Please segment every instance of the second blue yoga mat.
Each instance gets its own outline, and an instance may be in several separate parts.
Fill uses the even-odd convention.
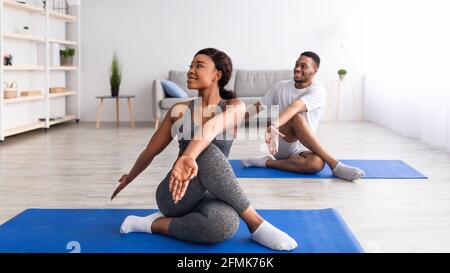
[[[363,179],[427,179],[426,176],[404,162],[400,160],[342,160],[343,163],[360,168],[365,171],[365,175]],[[277,169],[267,168],[251,167],[247,168],[243,166],[240,160],[229,160],[237,178],[335,178],[332,173],[329,167],[327,165],[321,172],[314,174],[303,174],[279,170]]]
[[[73,248],[77,249],[82,253],[270,253],[275,252],[256,243],[250,239],[250,234],[246,226],[242,221],[236,234],[229,240],[221,243],[211,244],[191,243],[156,234],[134,233],[124,235],[119,233],[120,226],[127,215],[147,216],[156,210],[132,209],[28,209],[0,227],[0,252],[15,253],[69,253]],[[356,253],[364,251],[336,210],[330,208],[322,210],[260,210],[261,215],[267,220],[289,234],[298,242],[299,246],[293,253],[317,252],[334,252]]]

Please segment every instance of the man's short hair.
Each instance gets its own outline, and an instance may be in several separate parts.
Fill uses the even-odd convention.
[[[311,51],[305,51],[307,52],[303,52],[300,56],[305,56],[313,59],[317,66],[318,69],[320,66],[320,57],[315,53]]]

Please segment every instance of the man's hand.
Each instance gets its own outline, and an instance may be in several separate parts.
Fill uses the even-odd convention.
[[[191,157],[185,156],[180,156],[177,160],[173,166],[169,182],[169,190],[172,194],[172,197],[175,203],[182,199],[187,189],[189,183],[198,173],[198,166],[195,160]]]
[[[265,133],[265,141],[267,145],[269,151],[271,155],[274,155],[278,153],[279,137],[280,136],[285,137],[285,135],[281,133],[278,129],[274,128],[276,127],[272,125],[268,127]]]

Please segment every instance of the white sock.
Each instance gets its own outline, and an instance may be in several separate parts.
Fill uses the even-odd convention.
[[[266,167],[266,161],[270,159],[272,160],[276,159],[274,157],[269,155],[261,158],[247,158],[243,160],[241,160],[242,164],[246,167],[253,167],[251,166],[260,167]]]
[[[253,232],[251,236],[253,240],[266,247],[275,250],[290,250],[295,249],[298,245],[296,241],[284,232],[275,227],[265,220],[258,228],[257,230]]]
[[[151,228],[152,222],[158,218],[163,217],[165,216],[162,213],[158,211],[158,212],[152,214],[145,217],[140,217],[132,215],[126,217],[120,228],[120,233],[126,234],[132,232],[141,232],[152,233]]]
[[[334,176],[350,181],[353,181],[361,178],[365,175],[364,171],[358,168],[347,165],[339,161],[337,165],[333,171],[332,172]]]

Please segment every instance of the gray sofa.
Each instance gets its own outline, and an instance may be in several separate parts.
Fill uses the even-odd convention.
[[[272,88],[276,82],[283,80],[290,79],[293,77],[293,70],[262,70],[258,71],[244,70],[234,70],[231,78],[225,89],[236,91],[238,100],[239,99],[248,105],[256,102]],[[167,97],[161,84],[162,79],[155,79],[153,86],[153,113],[156,120],[155,128],[157,128],[161,119],[173,105],[179,102],[191,100],[198,96],[197,91],[187,89],[187,72],[183,71],[169,71],[168,79],[181,87],[189,94],[189,98],[173,98]]]

